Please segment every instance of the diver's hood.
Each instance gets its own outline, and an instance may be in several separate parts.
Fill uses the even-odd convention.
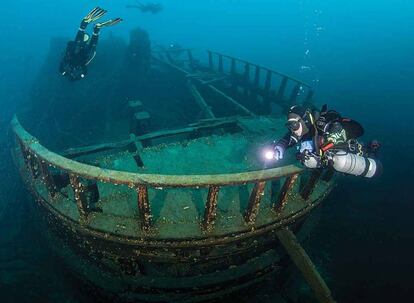
[[[293,119],[298,121],[302,119],[303,118],[299,115],[295,113],[291,112],[292,113],[289,113],[287,117],[289,121],[290,120]]]

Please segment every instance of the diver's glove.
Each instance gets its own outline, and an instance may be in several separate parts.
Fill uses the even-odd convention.
[[[303,165],[309,168],[318,168],[322,167],[322,164],[321,157],[312,152],[308,151],[310,150],[305,149],[302,153],[298,153],[297,158],[297,159],[301,161]]]
[[[275,145],[274,150],[274,154],[273,158],[277,161],[283,159],[284,155],[284,151],[285,151],[283,147],[279,145]]]

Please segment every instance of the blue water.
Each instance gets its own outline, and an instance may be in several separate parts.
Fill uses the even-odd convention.
[[[413,175],[412,171],[414,94],[414,2],[406,0],[381,1],[330,1],[212,0],[200,1],[178,0],[159,0],[166,8],[155,16],[124,8],[132,1],[17,0],[13,1],[1,1],[0,86],[0,172],[4,181],[0,186],[2,203],[16,203],[15,208],[8,208],[7,217],[0,225],[0,302],[92,302],[78,293],[73,281],[59,267],[49,263],[47,253],[38,242],[37,235],[30,231],[30,222],[23,222],[24,237],[15,237],[7,231],[15,230],[13,215],[22,217],[21,202],[27,199],[10,161],[7,134],[7,125],[15,111],[21,108],[29,99],[34,80],[45,59],[51,37],[73,37],[81,17],[96,5],[106,8],[112,17],[121,16],[125,22],[102,32],[102,40],[113,34],[126,39],[130,29],[139,26],[149,31],[151,39],[159,43],[176,43],[196,49],[212,49],[267,66],[304,80],[315,87],[317,100],[362,123],[369,138],[375,137],[383,143],[381,155],[385,170],[383,176],[377,181],[351,177],[344,178],[327,200],[323,209],[321,221],[308,246],[310,255],[328,276],[328,281],[338,302],[392,302],[403,300],[408,302],[414,286],[412,275],[414,271]],[[9,260],[22,255],[33,263],[33,268],[21,273],[22,269]],[[11,275],[13,270],[21,272],[15,276]]]

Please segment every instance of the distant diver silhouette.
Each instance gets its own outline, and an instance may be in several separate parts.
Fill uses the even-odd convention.
[[[78,31],[74,41],[68,41],[65,54],[60,64],[59,71],[61,75],[66,77],[72,81],[79,80],[85,77],[87,73],[87,65],[94,59],[96,52],[96,48],[99,36],[100,29],[103,27],[115,25],[123,20],[120,18],[111,19],[101,23],[96,23],[93,30],[92,38],[85,32],[86,26],[102,17],[107,11],[101,8],[96,7],[86,16],[82,20]]]
[[[140,10],[141,12],[146,13],[148,12],[152,14],[156,14],[163,10],[163,5],[159,3],[154,3],[152,2],[144,4],[140,2],[137,2],[137,5],[126,5],[127,8],[136,8]]]

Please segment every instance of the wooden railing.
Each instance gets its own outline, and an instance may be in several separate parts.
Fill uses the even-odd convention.
[[[314,95],[314,91],[310,85],[293,77],[269,68],[227,55],[212,51],[207,51],[208,57],[207,66],[202,66],[195,60],[191,49],[180,49],[176,50],[165,50],[158,53],[160,58],[155,58],[173,66],[188,76],[197,75],[197,72],[207,70],[216,75],[211,79],[197,79],[201,84],[206,85],[228,98],[238,95],[240,98],[240,89],[242,90],[241,95],[242,98],[250,101],[256,112],[267,114],[271,112],[271,103],[273,102],[281,106],[286,110],[292,105],[300,103],[312,103]],[[224,80],[231,83],[231,91],[224,92],[211,84],[217,84]],[[246,109],[242,111],[246,114]]]
[[[32,180],[41,178],[48,192],[49,197],[53,198],[58,191],[51,172],[51,168],[61,170],[68,174],[79,214],[81,224],[87,220],[90,210],[87,204],[86,193],[88,188],[80,179],[110,183],[117,185],[124,184],[137,191],[137,202],[142,230],[147,230],[151,228],[152,224],[151,206],[148,194],[148,188],[162,189],[167,188],[208,188],[207,200],[205,204],[205,210],[200,225],[204,230],[211,231],[214,227],[214,223],[216,218],[219,192],[222,187],[231,185],[254,184],[253,190],[251,191],[247,208],[244,217],[246,224],[254,224],[257,216],[266,183],[285,177],[287,178],[273,206],[276,215],[281,214],[288,201],[288,196],[298,176],[304,169],[293,165],[257,171],[228,174],[202,175],[174,175],[142,174],[106,169],[78,162],[64,157],[49,150],[40,144],[37,139],[28,133],[20,124],[16,117],[12,120],[12,125],[27,172]],[[316,184],[315,178],[310,178],[310,183],[304,186],[303,196],[306,201]]]
[[[284,102],[290,105],[294,104],[299,101],[304,102],[311,102],[314,94],[312,87],[308,84],[295,78],[268,68],[240,59],[212,51],[208,51],[208,60],[209,70],[228,75],[237,80],[234,84],[242,84],[245,88],[245,95],[249,94],[255,96],[260,95],[267,103],[273,99],[276,103]]]

